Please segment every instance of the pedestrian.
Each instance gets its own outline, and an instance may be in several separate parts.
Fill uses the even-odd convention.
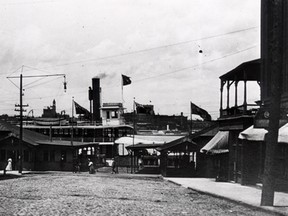
[[[88,158],[88,164],[89,174],[95,174],[95,170],[93,162],[89,159],[91,158]]]
[[[73,173],[78,173],[76,172],[80,173],[80,168],[81,164],[79,159],[75,158],[73,160]]]
[[[116,167],[116,163],[114,158],[112,158],[112,170],[111,174],[115,173],[116,175],[117,172]]]
[[[7,171],[12,171],[12,160],[10,157],[7,162],[7,165],[4,171],[4,173],[5,175]]]

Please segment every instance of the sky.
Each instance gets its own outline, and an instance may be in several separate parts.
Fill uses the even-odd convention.
[[[50,106],[55,98],[58,112],[64,110],[70,115],[72,111],[72,99],[89,110],[88,87],[92,85],[92,77],[99,77],[102,91],[101,102],[123,102],[127,113],[133,110],[133,101],[142,104],[153,104],[155,113],[166,115],[184,115],[190,117],[190,101],[208,111],[214,120],[219,117],[220,97],[220,76],[228,72],[240,64],[260,57],[260,0],[114,0],[0,0],[0,89],[1,93],[0,104],[0,114],[16,115],[15,104],[19,104],[19,75],[37,77],[31,78],[23,78],[23,103],[28,104],[27,111],[33,110],[35,116],[42,114],[43,108]],[[260,90],[258,84],[248,83],[248,102],[253,102],[260,99]],[[121,74],[130,76],[132,83],[121,88]],[[67,90],[65,93],[63,86],[64,79],[61,74],[66,74]],[[238,104],[242,104],[241,83],[238,91],[239,97]],[[56,75],[60,76],[39,77],[45,75]]]

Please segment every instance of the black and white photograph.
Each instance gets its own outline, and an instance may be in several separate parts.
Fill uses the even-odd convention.
[[[288,215],[288,0],[71,0],[0,0],[0,216],[52,216],[84,216],[116,216],[121,215],[134,216],[217,215],[222,216],[247,215],[251,216]]]

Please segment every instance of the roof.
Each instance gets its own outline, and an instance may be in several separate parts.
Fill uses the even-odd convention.
[[[201,130],[194,133],[190,135],[191,136],[189,137],[193,139],[198,137],[201,136],[214,136],[218,133],[219,129],[219,125],[216,121],[214,124],[204,128]]]
[[[42,140],[49,140],[49,137],[45,135],[35,132],[24,129],[23,130],[23,141],[32,145],[38,145],[37,141]],[[2,120],[0,120],[0,131],[7,131],[12,133],[9,135],[17,138],[21,137],[20,136],[20,129],[18,126],[14,125]]]
[[[115,143],[117,144],[119,144],[130,145],[125,148],[156,148],[166,143],[169,143],[173,141],[183,137],[184,136],[165,135],[135,135],[134,138],[134,140],[132,136],[122,137],[116,140]],[[138,145],[137,146],[137,147],[134,146]]]
[[[126,128],[133,129],[133,127],[129,125],[100,125],[102,126],[94,125],[74,125],[73,128],[76,129],[98,129],[115,128]],[[44,128],[48,129],[51,127],[47,125],[48,126],[31,125],[24,125],[23,128]],[[52,126],[52,128],[59,129],[68,129],[72,128],[72,125],[63,125],[59,126],[59,125],[57,126]]]
[[[113,110],[124,109],[122,107],[114,106],[111,106],[107,107],[102,107],[99,109],[104,110]]]
[[[172,150],[183,151],[194,151],[198,149],[197,144],[191,140],[188,136],[185,136],[170,142],[163,145],[156,149],[160,151],[167,150],[174,151]]]
[[[130,145],[125,148],[130,149],[143,149],[143,148],[147,149],[151,148],[149,149],[155,149],[163,145],[164,144],[154,144],[156,143],[150,144],[144,144],[140,143],[135,145]]]
[[[27,143],[35,146],[42,145],[50,145],[67,146],[71,146],[71,141],[59,140],[53,140],[52,142],[49,140],[49,136],[44,135],[36,132],[25,129],[23,129],[23,141]],[[0,131],[5,131],[10,132],[9,137],[15,137],[19,140],[20,129],[18,126],[14,125],[11,124],[2,120],[0,120]],[[73,145],[76,146],[81,146],[94,145],[99,143],[84,142],[81,142],[73,141]]]
[[[84,146],[93,145],[97,145],[100,143],[92,142],[85,142],[73,141],[73,146],[71,142],[72,141],[64,140],[52,140],[54,141],[46,140],[40,140],[42,141],[38,141],[36,142],[40,145],[49,145],[66,146],[72,146],[70,147],[77,146],[77,147]]]
[[[229,151],[228,149],[228,145],[229,131],[220,131],[203,147],[200,151],[200,152],[208,154],[214,154],[225,153]]]
[[[225,74],[221,76],[220,77],[221,80],[233,80],[238,81],[242,80],[256,81],[260,81],[261,64],[261,60],[260,59],[256,59],[251,61],[245,62],[241,64],[232,70]]]

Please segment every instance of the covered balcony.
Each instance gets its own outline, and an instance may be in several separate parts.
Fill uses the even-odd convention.
[[[259,104],[256,101],[260,100],[260,86],[258,86],[259,92],[259,96],[256,100],[252,102],[248,102],[247,87],[247,82],[256,82],[260,85],[260,59],[256,59],[251,61],[245,62],[240,65],[234,69],[225,74],[220,77],[220,83],[221,87],[220,89],[221,93],[220,98],[220,119],[241,116],[254,116],[259,108]],[[230,100],[234,95],[234,105],[230,106]],[[226,88],[226,98],[223,97]],[[243,100],[241,103],[239,100],[240,97],[239,94]],[[234,92],[231,91],[233,86],[234,84]],[[242,88],[242,93],[238,90]],[[223,105],[226,101],[226,106]],[[250,93],[255,93],[254,91]]]

